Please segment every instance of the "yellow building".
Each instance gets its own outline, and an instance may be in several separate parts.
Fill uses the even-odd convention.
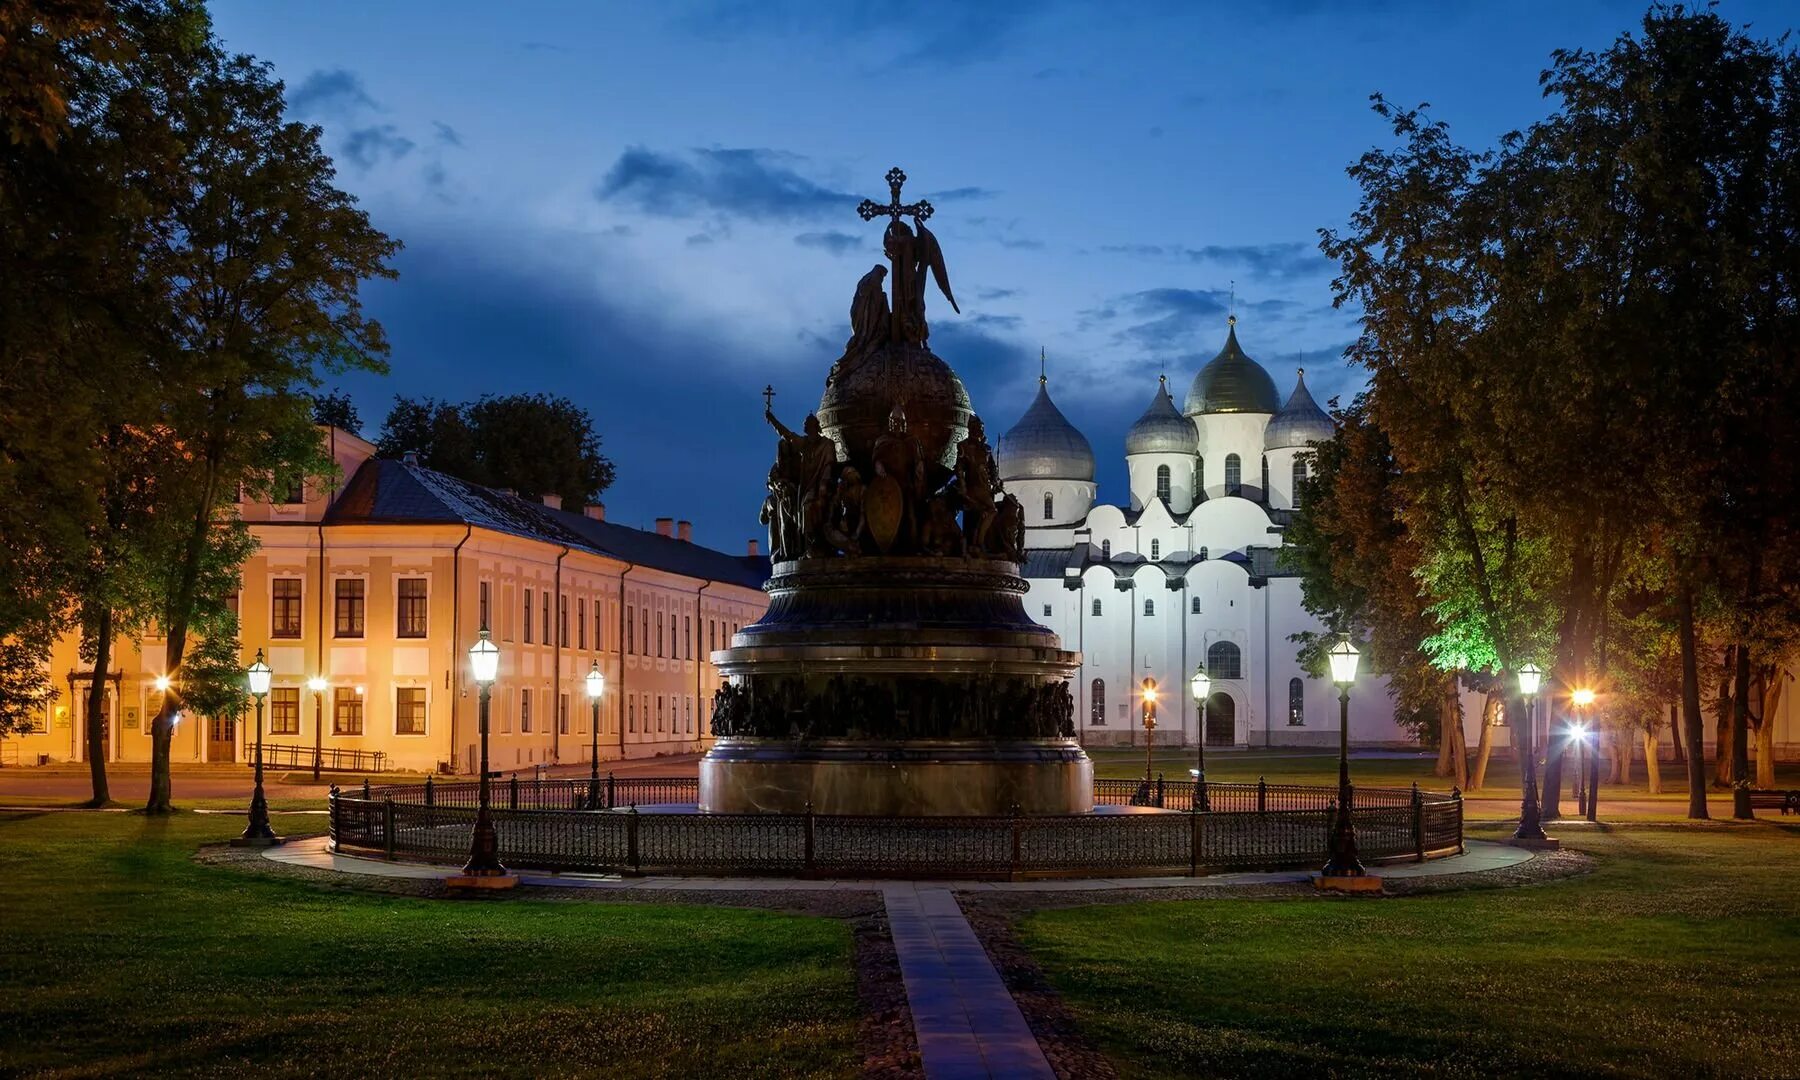
[[[607,522],[600,505],[572,514],[549,495],[541,503],[459,481],[408,460],[380,460],[370,442],[331,428],[329,442],[345,481],[284,504],[243,502],[238,509],[261,545],[245,564],[238,606],[245,663],[261,648],[275,674],[265,713],[265,747],[273,764],[310,766],[316,746],[329,766],[396,769],[473,772],[477,758],[477,689],[469,677],[466,651],[486,624],[502,655],[490,702],[490,759],[497,769],[589,761],[593,728],[584,679],[596,663],[606,678],[598,729],[601,761],[704,750],[709,743],[710,698],[719,679],[706,658],[764,610],[768,563],[751,540],[747,555],[730,555],[693,544],[688,523],[659,518],[655,533]],[[161,700],[155,681],[164,671],[162,640],[118,641],[107,690],[106,743],[109,761],[149,761],[149,724]],[[71,637],[58,643],[51,662],[57,690],[36,731],[4,740],[5,764],[86,760],[87,689],[94,674]],[[254,744],[253,721],[182,715],[172,749],[176,762],[248,761]]]

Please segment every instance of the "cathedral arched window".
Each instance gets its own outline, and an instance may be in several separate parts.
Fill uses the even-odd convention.
[[[1091,616],[1098,617],[1102,615],[1102,601],[1096,597],[1091,604]]]
[[[1304,712],[1304,685],[1302,679],[1296,677],[1290,679],[1288,691],[1288,722],[1290,726],[1301,726],[1305,723]]]
[[[1111,549],[1110,539],[1103,539],[1101,547],[1102,550],[1101,555],[1103,561],[1110,561]]]
[[[1103,679],[1096,678],[1091,681],[1090,690],[1090,725],[1095,726],[1105,726],[1105,685]]]
[[[1171,473],[1169,465],[1159,465],[1156,471],[1156,496],[1166,504],[1171,501]]]
[[[1241,494],[1241,461],[1239,455],[1233,453],[1226,456],[1224,463],[1224,486],[1226,494],[1235,496]]]
[[[1308,465],[1307,458],[1303,456],[1295,456],[1292,467],[1292,505],[1297,509],[1302,505],[1303,497],[1303,487],[1308,478]]]
[[[1269,487],[1269,463],[1266,455],[1261,462],[1261,496],[1266,502],[1267,494]]]
[[[1152,560],[1160,558],[1160,539],[1152,539],[1151,544],[1151,550],[1150,552]]]
[[[1045,520],[1052,520],[1054,517],[1054,505],[1052,493],[1046,492],[1043,499],[1043,516]]]
[[[1207,670],[1213,679],[1237,679],[1242,677],[1241,653],[1237,645],[1230,642],[1222,641],[1216,643],[1209,648],[1207,654]]]
[[[1155,615],[1154,599],[1146,598],[1143,603],[1143,614],[1147,617],[1151,617]]]
[[[1197,615],[1202,613],[1201,608],[1201,600],[1199,596],[1193,596],[1191,599],[1191,614]]]

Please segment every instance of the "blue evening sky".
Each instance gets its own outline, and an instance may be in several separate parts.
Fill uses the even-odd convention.
[[[1218,351],[1234,279],[1241,341],[1287,394],[1301,362],[1320,402],[1359,383],[1338,354],[1355,333],[1353,314],[1335,310],[1316,230],[1343,226],[1356,201],[1344,167],[1389,134],[1367,106],[1375,90],[1399,105],[1426,102],[1462,141],[1481,146],[1545,113],[1536,80],[1554,47],[1601,47],[1642,17],[1643,3],[1291,0],[1230,4],[963,2],[694,3],[232,2],[213,6],[222,40],[274,64],[296,116],[321,125],[341,178],[383,230],[405,242],[397,280],[369,287],[366,302],[392,339],[391,375],[345,379],[373,437],[395,394],[465,400],[489,391],[564,393],[590,410],[620,477],[603,497],[612,519],[645,526],[658,515],[693,519],[698,541],[735,551],[752,535],[773,440],[761,417],[763,385],[774,384],[776,409],[796,428],[845,341],[854,282],[879,258],[879,224],[863,224],[852,209],[865,194],[885,201],[884,171],[898,163],[910,174],[907,197],[929,196],[962,316],[931,296],[932,347],[960,373],[993,438],[1010,428],[1031,400],[1040,346],[1048,351],[1052,396],[1095,445],[1104,499],[1124,499],[1123,435],[1167,371],[1178,406],[1197,367]],[[1789,2],[1726,0],[1720,11],[1770,38],[1796,21]]]

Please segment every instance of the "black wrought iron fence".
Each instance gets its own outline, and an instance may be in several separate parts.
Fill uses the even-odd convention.
[[[583,780],[511,780],[493,785],[493,814],[503,860],[515,867],[561,871],[798,874],[870,877],[914,877],[1185,873],[1314,865],[1323,862],[1335,807],[1336,788],[1259,784],[1207,785],[1207,811],[1193,809],[1193,784],[1163,788],[1164,812],[977,817],[873,817],[813,814],[641,813],[635,804],[694,802],[699,783],[693,778],[616,778],[596,784]],[[478,784],[459,782],[332,791],[330,837],[339,850],[459,861],[470,848]],[[1360,851],[1366,860],[1424,859],[1462,851],[1462,796],[1422,792],[1417,789],[1354,789],[1352,804]],[[1096,781],[1096,802],[1118,797],[1118,781]]]
[[[344,748],[317,748],[293,745],[264,743],[263,750],[265,766],[271,769],[313,769],[316,760],[322,769],[333,771],[364,772],[380,772],[385,770],[387,757],[386,752]],[[254,744],[250,744],[245,760],[253,760]]]

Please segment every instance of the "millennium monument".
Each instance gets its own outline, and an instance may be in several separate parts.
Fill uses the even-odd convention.
[[[929,349],[925,302],[928,277],[957,311],[941,248],[926,224],[934,210],[928,201],[901,202],[905,174],[897,168],[887,174],[891,199],[857,208],[864,221],[887,217],[883,245],[889,266],[876,265],[858,282],[851,305],[851,337],[827,376],[819,407],[795,432],[776,418],[765,390],[765,417],[780,436],[763,510],[773,561],[767,613],[712,656],[726,680],[715,697],[711,729],[717,740],[700,764],[700,807],[704,811],[906,815],[980,815],[1088,812],[1092,807],[1092,765],[1075,740],[1069,681],[1081,659],[1024,612],[1024,514],[1019,501],[1004,491],[981,423],[956,372]]]

